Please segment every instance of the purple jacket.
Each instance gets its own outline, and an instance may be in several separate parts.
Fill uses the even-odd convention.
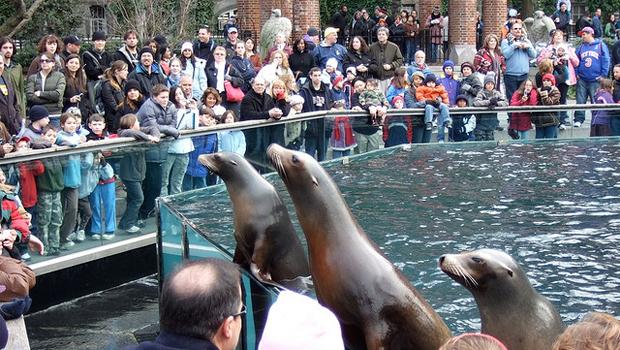
[[[451,106],[457,105],[456,104],[456,98],[460,89],[460,82],[456,80],[451,76],[450,77],[446,76],[446,77],[438,79],[437,83],[443,85],[446,90],[448,94],[450,105]]]
[[[591,125],[610,125],[610,111],[604,110],[594,111],[592,113]],[[603,90],[598,90],[595,95],[595,102],[598,104],[613,104],[615,103],[612,95],[609,91]]]

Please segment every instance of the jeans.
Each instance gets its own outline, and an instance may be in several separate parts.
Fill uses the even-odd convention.
[[[165,196],[169,194],[176,194],[182,192],[182,185],[184,177],[189,161],[189,153],[179,154],[168,153],[166,160],[163,164],[162,169],[162,178],[160,194],[161,196]],[[170,186],[170,192],[168,189]]]
[[[413,39],[406,39],[405,43],[406,51],[406,55],[405,62],[407,63],[411,63],[415,61],[415,53],[417,49],[417,43],[415,38]]]
[[[432,122],[433,118],[433,113],[437,110],[439,111],[438,126],[438,141],[445,140],[445,130],[444,125],[447,121],[451,121],[449,114],[449,109],[447,105],[443,103],[440,103],[439,108],[436,108],[431,105],[426,104],[425,109],[425,115],[424,120],[425,124]]]
[[[438,51],[440,44],[437,44],[431,43],[431,55],[430,62],[436,62],[438,57]]]
[[[550,126],[542,127],[536,127],[536,139],[546,139],[557,138],[558,132],[558,128],[555,124]]]
[[[183,191],[187,191],[207,187],[206,179],[206,175],[205,177],[196,177],[189,175],[186,174],[183,179]]]
[[[432,130],[426,130],[426,128],[423,124],[422,126],[414,126],[413,128],[412,143],[429,143],[432,135]]]
[[[105,233],[110,234],[115,232],[116,228],[116,193],[115,195],[116,184],[113,182],[105,184],[97,184],[94,190],[89,197],[92,211],[92,216],[90,232],[94,234],[101,234]]]
[[[332,150],[332,159],[335,159],[347,156],[349,156],[351,152],[350,148],[349,150]]]
[[[129,181],[122,179],[124,185],[126,190],[126,208],[124,213],[119,222],[118,228],[126,230],[135,225],[138,219],[138,215],[140,207],[144,201],[144,197],[142,189],[142,184],[138,181]]]
[[[597,90],[599,86],[599,82],[586,82],[582,79],[577,80],[576,95],[576,104],[585,104],[589,96],[590,99],[590,103],[595,103],[594,97]],[[585,121],[585,111],[579,110],[574,112],[574,121],[582,123]]]
[[[519,138],[519,140],[527,140],[528,138],[528,132],[527,130],[525,131],[517,131]]]
[[[518,75],[519,76],[511,75],[506,75],[508,74],[504,75],[504,82],[506,93],[506,97],[507,101],[510,101],[514,93],[519,87],[522,83],[524,81],[528,78],[528,74]]]
[[[560,92],[560,105],[566,105],[569,86],[563,83],[557,85],[558,89]],[[566,111],[560,111],[560,123],[563,124],[568,124],[568,115]]]

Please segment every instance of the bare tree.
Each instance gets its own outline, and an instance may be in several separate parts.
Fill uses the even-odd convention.
[[[35,0],[31,6],[27,6],[24,0],[7,0],[15,6],[15,11],[13,15],[6,20],[0,27],[0,36],[6,36],[11,37],[15,35],[21,28],[31,20],[32,16],[35,12],[46,0]]]

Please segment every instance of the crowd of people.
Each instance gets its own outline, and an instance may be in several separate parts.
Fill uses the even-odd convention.
[[[298,39],[279,33],[270,49],[261,56],[252,38],[239,39],[239,29],[232,24],[225,27],[225,41],[217,44],[208,25],[200,28],[195,39],[181,42],[178,50],[161,34],[141,45],[136,31],[124,32],[122,46],[110,51],[106,33],[94,32],[90,49],[84,50],[80,38],[72,34],[61,39],[52,33],[39,39],[37,54],[27,70],[15,61],[16,45],[10,38],[0,37],[0,154],[79,144],[121,136],[158,143],[161,137],[173,139],[142,151],[114,154],[103,152],[18,163],[6,169],[9,198],[20,198],[19,204],[32,216],[32,231],[42,239],[49,255],[57,255],[87,238],[113,240],[118,229],[135,234],[154,211],[156,197],[211,185],[218,181],[196,160],[200,154],[228,151],[246,155],[261,171],[266,162],[265,150],[271,142],[308,153],[320,160],[343,156],[406,143],[427,143],[437,127],[437,142],[491,140],[500,129],[496,106],[566,105],[569,86],[576,86],[577,103],[617,103],[620,99],[620,64],[613,65],[612,79],[608,79],[610,66],[619,61],[597,37],[597,20],[579,30],[583,42],[575,49],[566,43],[562,29],[550,31],[548,44],[539,51],[534,48],[516,11],[511,10],[504,26],[486,37],[473,60],[456,66],[450,59],[442,63],[442,74],[435,75],[426,61],[426,54],[436,58],[435,45],[425,52],[408,39],[397,43],[390,40],[398,27],[419,26],[415,12],[403,11],[392,19],[380,8],[375,9],[375,20],[363,9],[348,23],[346,5],[332,19],[334,26],[324,28],[322,41],[319,30],[311,27]],[[571,124],[566,112],[516,113],[509,116],[508,134],[515,139],[526,139],[534,124],[537,138],[554,138]],[[335,116],[241,131],[224,131],[189,139],[178,139],[179,131],[249,120],[277,121],[300,113],[333,110]],[[620,135],[620,118],[607,111],[592,112],[591,136]],[[126,193],[126,208],[117,226],[115,185],[119,178]],[[426,20],[426,27],[443,29],[443,19],[436,7]],[[424,116],[389,115],[389,109],[423,108]],[[469,105],[489,109],[485,113],[452,113]],[[581,127],[585,120],[584,111],[576,111],[571,127]],[[368,45],[359,28],[371,28],[376,40]],[[347,118],[346,110],[366,112],[368,119]],[[534,80],[529,78],[531,60],[535,60],[539,69]],[[565,1],[558,2],[559,13],[567,10]],[[20,253],[28,259],[24,241]],[[22,233],[26,238],[31,231],[26,227]],[[345,42],[342,34],[351,33]]]

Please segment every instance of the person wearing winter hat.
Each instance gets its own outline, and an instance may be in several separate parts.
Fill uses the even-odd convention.
[[[110,66],[112,57],[105,50],[106,42],[107,38],[105,33],[101,31],[95,31],[92,36],[93,46],[82,54],[82,61],[84,64],[84,70],[89,82],[94,82],[103,78],[104,71]],[[94,102],[94,83],[88,83],[89,91],[89,96],[91,96],[91,102]]]
[[[344,76],[340,74],[331,79],[331,90],[333,98],[334,101],[341,100],[346,100],[346,98],[343,87],[344,87]]]
[[[500,91],[497,90],[495,85],[496,78],[494,72],[490,72],[485,76],[484,83],[484,89],[479,92],[474,101],[474,106],[479,107],[487,107],[491,110],[498,106],[508,106],[508,102]],[[499,125],[499,121],[497,117],[497,113],[486,113],[478,115],[476,126],[474,132],[475,138],[479,141],[487,141],[494,140],[494,131]]]
[[[306,296],[289,291],[284,291],[279,294],[277,301],[271,306],[260,342],[257,350],[287,350],[291,349],[302,350],[321,350],[326,349],[335,350],[344,349],[344,344],[341,333],[340,325],[335,315],[328,309],[320,305],[317,301]]]
[[[474,100],[478,94],[482,89],[482,85],[479,79],[474,73],[474,67],[472,63],[468,62],[463,62],[461,65],[461,72],[462,76],[460,81],[460,85],[459,94],[464,95],[468,98],[468,105],[473,105]]]
[[[449,107],[448,109],[449,100],[447,92],[443,86],[437,84],[437,80],[435,75],[431,73],[427,75],[422,86],[419,86],[416,90],[416,97],[418,101],[426,101],[424,121],[426,130],[432,130],[432,122],[434,118],[434,112],[439,111],[439,117],[437,122],[438,128],[438,142],[445,142],[445,127],[450,127],[452,122],[449,113]]]
[[[476,126],[476,116],[473,114],[454,114],[452,117],[452,126],[450,127],[448,132],[449,140],[455,142],[459,142],[471,140],[471,141],[475,140],[473,132]],[[464,95],[458,95],[455,100],[456,108],[463,108],[468,107],[468,98]]]
[[[140,63],[137,65],[136,69],[129,74],[128,79],[134,79],[138,81],[140,85],[140,92],[147,98],[151,96],[151,91],[154,86],[158,84],[165,84],[165,77],[162,73],[157,63],[154,62],[153,50],[149,47],[145,45],[139,52]]]
[[[31,107],[28,114],[28,118],[31,124],[22,132],[20,136],[29,138],[33,144],[33,149],[35,143],[42,139],[44,132],[44,128],[50,123],[49,113],[45,107],[38,105],[36,105]]]
[[[180,58],[182,70],[182,74],[192,77],[192,97],[197,100],[200,100],[204,92],[208,87],[208,80],[205,72],[207,61],[196,57],[193,53],[193,46],[191,42],[187,41],[182,44]]]
[[[118,106],[116,115],[114,117],[114,125],[118,125],[120,130],[120,122],[122,117],[128,114],[133,114],[137,113],[140,108],[145,100],[142,94],[140,84],[137,80],[133,79],[128,79],[125,83],[124,88],[125,96],[122,102]],[[118,130],[108,130],[112,133],[116,133]]]
[[[559,116],[559,112],[544,112],[540,113],[536,113],[532,115],[532,122],[534,123],[536,130],[536,139],[557,138],[558,128],[560,123]],[[559,105],[560,97],[560,91],[555,85],[555,78],[552,74],[548,73],[543,75],[542,80],[542,87],[538,89],[539,99],[539,105]]]
[[[444,73],[444,77],[438,79],[437,83],[443,86],[446,90],[448,94],[449,102],[449,106],[454,106],[456,103],[456,96],[458,95],[460,86],[458,81],[454,77],[454,62],[450,60],[446,60],[442,65],[442,69]]]
[[[411,116],[402,116],[396,115],[394,116],[387,116],[384,124],[383,133],[383,137],[385,144],[385,148],[403,144],[411,143],[411,138],[412,130],[410,130],[411,124]],[[403,95],[396,95],[391,100],[391,104],[393,108],[398,110],[404,108],[404,99]]]
[[[285,125],[285,142],[286,148],[295,150],[299,150],[303,144],[302,131],[302,122],[290,122]],[[294,116],[302,112],[305,100],[302,96],[298,95],[290,95],[288,102],[290,106],[288,117]]]

